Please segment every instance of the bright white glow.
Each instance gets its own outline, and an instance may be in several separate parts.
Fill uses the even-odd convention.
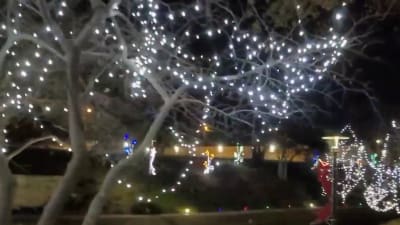
[[[270,144],[269,147],[269,151],[270,153],[274,153],[276,150],[276,145],[274,144]]]
[[[224,149],[223,150],[223,145],[218,145],[217,149],[219,153],[222,153]]]
[[[175,145],[174,148],[175,153],[179,153],[180,148],[178,148],[180,147]]]
[[[336,13],[335,18],[337,20],[341,20],[343,17],[344,16],[340,13]]]
[[[154,166],[154,162],[157,152],[155,147],[151,147],[149,153],[149,174],[155,176],[156,174],[156,170]]]
[[[184,214],[187,215],[189,215],[191,213],[191,209],[189,208],[185,208],[184,210]]]

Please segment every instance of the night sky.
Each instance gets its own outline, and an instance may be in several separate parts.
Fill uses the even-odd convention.
[[[329,129],[338,131],[348,123],[352,125],[355,131],[363,138],[376,138],[377,135],[382,135],[388,128],[392,119],[400,119],[400,75],[400,16],[393,16],[375,25],[373,34],[366,39],[368,46],[364,51],[364,56],[353,55],[347,52],[347,57],[352,57],[351,65],[347,69],[347,75],[356,76],[357,80],[367,84],[370,89],[369,93],[375,98],[371,101],[366,95],[351,92],[346,94],[343,99],[343,106],[341,107],[330,105],[324,106],[333,113],[329,115],[317,115],[313,126],[320,128]]]
[[[363,60],[361,59],[356,61],[356,66],[360,66],[363,72],[361,78],[367,81],[370,81],[371,86],[375,92],[375,94],[382,106],[389,107],[398,107],[400,94],[398,87],[400,79],[399,73],[400,69],[400,30],[399,26],[400,22],[400,18],[398,16],[397,18],[393,18],[381,23],[377,27],[377,33],[371,37],[371,42],[379,41],[379,43],[371,46],[366,52],[368,56],[376,60],[377,61],[369,60]]]

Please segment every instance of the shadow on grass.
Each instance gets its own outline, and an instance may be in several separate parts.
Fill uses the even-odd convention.
[[[206,213],[199,213],[188,215],[173,214],[151,215],[105,215],[100,218],[98,225],[250,225],[308,225],[314,218],[314,212],[309,209],[271,209],[269,210],[262,210],[256,211],[240,212]],[[397,217],[397,215],[391,214],[378,213],[368,209],[341,209],[338,213],[338,221],[337,225],[380,225],[388,221]],[[81,225],[82,216],[64,216],[58,220],[58,225]],[[37,216],[27,216],[19,215],[15,217],[15,225],[34,225],[37,219]]]

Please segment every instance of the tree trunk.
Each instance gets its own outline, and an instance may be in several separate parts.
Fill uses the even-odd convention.
[[[11,224],[12,201],[13,199],[14,190],[15,182],[11,172],[8,165],[8,161],[4,154],[0,153],[0,224],[3,225],[7,225]]]
[[[111,190],[122,170],[129,166],[134,165],[136,161],[144,159],[143,158],[146,147],[150,146],[151,142],[155,137],[158,131],[161,127],[164,121],[174,104],[176,99],[178,96],[173,97],[161,107],[160,111],[147,132],[145,137],[143,141],[139,147],[135,150],[130,158],[122,160],[109,171],[106,176],[98,192],[92,201],[90,205],[87,213],[82,224],[85,225],[95,225],[100,214]]]
[[[278,165],[277,172],[278,179],[283,179],[281,178],[282,176],[282,161],[278,161]]]
[[[287,178],[288,164],[288,161],[285,161],[284,164],[282,177],[284,181],[285,180],[286,182]]]
[[[288,162],[285,160],[280,160],[278,163],[278,178],[282,180],[287,180],[287,172]]]
[[[72,192],[80,178],[81,170],[83,168],[87,155],[85,143],[84,130],[79,99],[79,90],[78,86],[80,54],[79,50],[72,44],[67,54],[67,90],[69,111],[68,120],[70,141],[73,154],[72,158],[68,165],[67,169],[63,178],[57,187],[50,200],[46,205],[42,214],[37,225],[55,225],[58,217],[62,211],[70,193]]]

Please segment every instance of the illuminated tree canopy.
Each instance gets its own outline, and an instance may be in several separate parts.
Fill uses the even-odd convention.
[[[111,143],[121,143],[115,139],[128,129],[127,120],[140,127],[142,135],[138,149],[128,158],[121,161],[111,169],[90,208],[84,224],[94,224],[107,194],[116,180],[117,175],[141,156],[160,130],[172,126],[190,136],[196,136],[202,123],[207,123],[220,130],[240,125],[256,134],[256,139],[279,128],[280,121],[296,117],[308,117],[313,112],[320,110],[319,106],[308,99],[311,94],[323,95],[330,99],[336,91],[332,91],[328,88],[332,83],[344,91],[354,88],[349,84],[356,84],[354,90],[361,89],[352,78],[338,72],[333,67],[344,58],[345,50],[362,44],[362,39],[368,32],[361,34],[355,32],[357,26],[382,15],[378,14],[358,20],[348,19],[349,10],[345,1],[322,7],[333,11],[325,25],[311,30],[312,20],[308,17],[316,6],[313,0],[297,5],[285,3],[283,9],[290,9],[292,17],[268,19],[281,14],[279,8],[282,4],[257,1],[172,1],[138,0],[134,1],[114,0],[68,1],[24,0],[16,1],[10,0],[2,5],[0,28],[0,102],[1,124],[4,132],[10,118],[20,115],[28,116],[44,129],[43,121],[47,121],[68,132],[69,138],[60,142],[68,142],[74,155],[62,182],[47,205],[38,224],[52,224],[62,209],[62,203],[79,178],[78,173],[88,154],[86,137],[95,142],[96,149],[108,149],[115,147]],[[3,153],[7,153],[7,137],[3,135],[0,145]]]

